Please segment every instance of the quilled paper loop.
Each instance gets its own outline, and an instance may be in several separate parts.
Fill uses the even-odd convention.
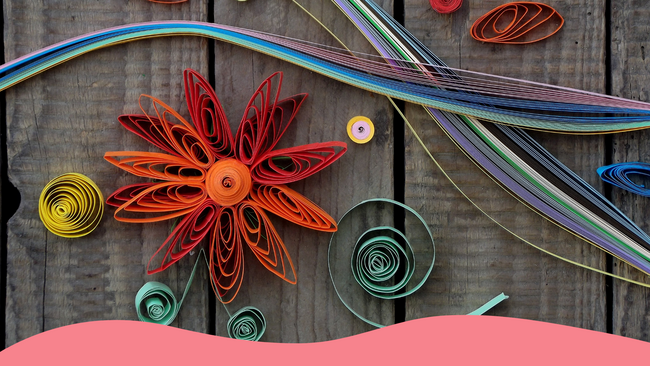
[[[369,229],[359,237],[353,251],[351,259],[351,268],[355,279],[360,286],[371,295],[384,299],[393,299],[406,296],[406,292],[399,293],[408,283],[414,272],[415,257],[409,242],[402,232],[392,227],[384,226]],[[401,264],[405,267],[401,278],[396,277]]]
[[[370,141],[373,137],[375,132],[373,123],[369,118],[362,116],[356,116],[349,120],[346,130],[347,128],[348,135],[353,142],[360,144],[364,144]]]
[[[462,4],[462,0],[429,0],[431,7],[437,12],[441,14],[446,14],[454,12],[460,8]]]
[[[136,295],[135,304],[138,317],[141,321],[165,325],[171,324],[175,318],[179,309],[177,301],[171,289],[166,285],[162,283],[154,281],[149,281],[141,288]]]
[[[102,218],[104,207],[102,194],[96,184],[86,176],[76,173],[67,173],[53,179],[44,187],[39,200],[39,216],[46,228],[54,234],[62,237],[73,238],[84,236],[92,232],[98,225]]]
[[[230,338],[242,340],[257,341],[262,337],[266,329],[266,321],[261,311],[253,306],[246,306],[238,311],[229,318],[227,325],[227,330]]]
[[[394,200],[377,198],[364,201],[354,206],[343,215],[338,224],[338,231],[332,235],[328,252],[328,269],[335,291],[345,306],[362,321],[377,327],[384,327],[377,319],[372,319],[370,314],[364,314],[352,304],[364,303],[375,309],[377,299],[393,299],[408,296],[422,287],[433,269],[435,258],[435,246],[432,234],[423,218],[411,208]],[[381,222],[392,222],[394,210],[403,210],[410,225],[406,234],[390,226],[381,224]],[[405,270],[401,278],[395,278],[401,263]],[[342,265],[341,258],[351,258],[348,266]],[[426,260],[416,259],[416,255],[425,256]],[[363,293],[358,293],[354,288],[364,289]],[[357,241],[354,246],[350,241]]]
[[[564,23],[563,17],[554,9],[548,5],[540,3],[530,2],[513,2],[499,6],[481,17],[474,22],[470,30],[471,37],[479,41],[492,43],[525,44],[536,42],[547,38],[558,32]],[[540,30],[543,26],[551,27],[550,29]],[[500,26],[503,24],[508,24],[505,26]],[[542,34],[536,34],[544,31]]]
[[[650,197],[650,189],[646,188],[644,184],[638,184],[631,180],[630,176],[637,176],[640,178],[650,178],[650,164],[642,162],[624,162],[601,167],[596,170],[602,180],[617,187],[642,196]]]

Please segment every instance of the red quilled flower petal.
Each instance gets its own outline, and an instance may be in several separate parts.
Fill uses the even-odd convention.
[[[154,184],[146,188],[134,186],[138,193],[132,198],[124,203],[116,209],[114,216],[118,221],[138,223],[143,223],[160,221],[184,215],[191,212],[208,198],[203,184],[168,182]],[[117,215],[123,211],[129,212],[164,214],[159,216],[143,218],[120,217]],[[116,196],[123,196],[125,193],[118,190],[110,198]],[[134,190],[131,190],[130,194],[134,194]]]
[[[220,159],[233,155],[234,140],[224,111],[216,94],[208,82],[198,73],[191,69],[184,70],[184,78],[186,98],[190,115],[198,134],[215,155]]]
[[[158,121],[162,129],[161,133],[176,152],[194,164],[203,168],[208,168],[215,160],[214,154],[197,132],[183,117],[166,104],[156,98],[146,95],[141,95],[139,101],[141,108],[153,125]],[[156,116],[152,117],[148,115],[142,104],[148,100],[151,104]]]
[[[161,246],[154,254],[149,261],[147,265],[147,273],[150,274],[156,273],[164,270],[183,257],[194,248],[214,229],[214,225],[217,219],[217,214],[219,210],[219,206],[213,201],[208,199],[184,217]]]
[[[282,72],[276,72],[265,80],[261,84],[253,95],[246,108],[235,138],[235,155],[243,164],[250,165],[259,157],[271,150],[276,144],[294,118],[307,94],[299,94],[280,101],[278,99],[282,82]],[[276,89],[272,88],[274,83],[278,83]]]
[[[103,158],[117,167],[137,176],[154,179],[168,181],[193,182],[202,182],[205,178],[206,173],[204,169],[200,168],[184,158],[161,153],[139,152],[119,151],[121,152],[106,152]],[[126,157],[119,160],[114,157]]]
[[[237,213],[235,207],[227,206],[220,209],[214,228],[211,233],[210,244],[210,271],[211,281],[214,291],[218,294],[220,301],[226,304],[232,301],[236,296],[241,286],[244,272],[244,263],[241,230],[237,221]]]

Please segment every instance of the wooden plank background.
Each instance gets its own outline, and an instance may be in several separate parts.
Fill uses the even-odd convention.
[[[85,55],[12,88],[5,93],[6,149],[8,181],[2,181],[4,195],[10,182],[20,190],[20,208],[7,222],[6,269],[5,346],[46,330],[78,322],[108,319],[137,319],[132,300],[140,286],[151,279],[166,283],[180,296],[197,253],[162,273],[147,277],[144,265],[169,233],[169,223],[139,225],[116,222],[109,207],[98,229],[84,239],[63,239],[49,233],[38,219],[37,204],[41,189],[52,178],[72,170],[87,175],[99,185],[105,197],[125,184],[144,181],[118,170],[103,160],[105,150],[156,150],[124,129],[115,120],[122,113],[138,113],[138,95],[153,94],[187,117],[181,70],[192,67],[212,80],[234,132],[247,101],[259,83],[274,71],[284,71],[282,97],[306,91],[310,95],[279,147],[334,140],[348,142],[349,150],[334,166],[291,186],[321,206],[336,219],[355,203],[371,197],[390,197],[403,190],[405,202],[424,216],[435,236],[437,264],[425,287],[400,304],[356,301],[365,311],[376,312],[383,322],[437,315],[468,313],[502,291],[512,296],[489,314],[554,322],[648,340],[649,303],[646,290],[585,271],[539,253],[501,229],[468,203],[437,169],[396,116],[386,99],[333,81],[300,68],[248,50],[199,38],[176,37],[134,42]],[[472,40],[467,31],[475,19],[504,1],[465,0],[461,9],[452,15],[437,15],[424,0],[379,1],[390,13],[403,14],[406,27],[451,66],[550,83],[647,101],[650,76],[645,47],[650,38],[646,21],[650,5],[643,1],[547,0],[567,20],[561,32],[543,42],[522,46],[488,45]],[[58,41],[95,30],[138,21],[170,19],[214,21],[332,45],[338,45],[322,27],[288,0],[194,0],[174,6],[137,1],[115,0],[92,2],[81,0],[31,2],[3,0],[5,60],[10,60]],[[372,329],[347,312],[334,293],[327,271],[328,234],[308,230],[272,217],[297,268],[298,286],[292,286],[268,274],[247,251],[245,281],[235,302],[227,306],[230,313],[247,304],[260,308],[269,322],[263,341],[308,342],[340,338]],[[406,105],[405,112],[437,159],[460,187],[492,216],[528,239],[569,258],[635,278],[646,278],[537,216],[500,189],[464,157],[417,105]],[[532,135],[574,171],[606,195],[647,232],[650,222],[645,216],[646,199],[603,186],[595,168],[611,161],[650,161],[647,131],[614,135],[577,137],[538,133]],[[226,312],[215,300],[202,269],[174,326],[225,336]],[[346,18],[329,1],[301,0],[304,5],[352,49],[372,53],[372,49]],[[378,132],[369,145],[355,145],[346,137],[345,124],[354,115],[370,116]],[[395,140],[403,137],[404,152],[394,150]]]

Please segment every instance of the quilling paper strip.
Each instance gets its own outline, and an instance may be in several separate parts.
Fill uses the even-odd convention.
[[[285,185],[308,177],[331,165],[348,149],[345,143],[335,141],[274,150],[275,146],[294,118],[307,94],[301,94],[279,100],[283,73],[275,73],[261,83],[248,104],[236,134],[232,135],[222,107],[212,88],[204,78],[192,69],[184,72],[185,92],[191,123],[160,100],[144,95],[139,99],[143,115],[125,115],[117,118],[123,126],[164,151],[165,153],[123,151],[105,153],[105,159],[117,167],[135,175],[160,181],[155,183],[139,183],[120,188],[107,199],[107,204],[116,207],[114,217],[121,222],[146,223],[182,217],[169,236],[148,262],[147,269],[149,275],[164,270],[184,256],[209,235],[210,246],[209,253],[211,282],[220,300],[229,303],[236,297],[244,277],[244,246],[248,247],[264,267],[287,282],[295,284],[297,280],[293,263],[285,246],[266,213],[270,213],[307,228],[329,232],[337,230],[334,220],[318,206]],[[144,103],[152,106],[155,114],[148,115]]]
[[[642,162],[625,162],[601,167],[597,169],[597,172],[603,181],[630,192],[647,197],[650,197],[650,189],[646,188],[645,185],[636,183],[629,177],[636,176],[639,178],[650,178],[650,164]]]
[[[510,126],[490,125],[487,121],[550,131],[578,133],[600,133],[647,128],[650,124],[648,104],[615,97],[476,73],[469,73],[449,68],[390,16],[372,2],[363,0],[333,0],[362,31],[388,63],[370,60],[360,61],[359,57],[347,55],[343,51],[326,49],[312,44],[252,31],[206,23],[178,22],[144,23],[113,28],[68,40],[24,56],[0,67],[0,91],[60,63],[96,49],[139,39],[176,35],[192,35],[209,37],[243,46],[299,65],[337,80],[368,90],[425,106],[434,120],[471,160],[506,190],[532,209],[568,231],[649,273],[650,238],[600,194],[551,155],[521,130]],[[469,94],[463,85],[488,78],[501,86],[490,93],[490,87]],[[519,100],[498,95],[516,89]],[[369,72],[383,73],[387,76],[369,75]],[[536,101],[542,94],[545,101]]]
[[[341,218],[338,223],[339,230],[332,234],[328,251],[328,268],[334,289],[342,303],[357,317],[367,323],[376,327],[384,327],[377,318],[378,314],[365,314],[361,308],[373,308],[369,299],[364,300],[364,295],[385,300],[393,300],[411,295],[423,286],[433,269],[435,261],[435,246],[432,234],[423,218],[418,213],[408,206],[390,199],[377,198],[364,201],[349,209]],[[406,222],[411,223],[405,233],[386,223],[386,218],[392,221],[394,210],[403,210]],[[502,294],[470,314],[480,315],[509,297]],[[340,259],[351,258],[348,263]],[[403,270],[400,276],[399,268]],[[365,306],[359,307],[359,302]]]
[[[650,273],[650,237],[587,183],[556,159],[522,130],[506,126],[485,123],[479,119],[426,107],[431,117],[460,149],[469,158],[499,185],[531,209],[568,231],[625,261],[646,273]],[[392,65],[400,68],[399,58],[444,66],[444,63],[376,4],[365,0],[333,0],[339,7],[362,32],[378,51]],[[574,262],[551,253],[518,236],[491,217],[470,200],[470,202],[500,226],[528,244],[548,254],[578,266],[643,286],[650,286]],[[448,69],[448,78],[461,79],[454,71]]]
[[[492,10],[475,21],[470,29],[471,36],[476,40],[491,43],[520,44],[527,44],[543,40],[557,33],[564,24],[564,18],[554,9],[546,4],[531,2],[515,2],[502,5]],[[508,23],[505,27],[498,25],[503,23]]]
[[[47,229],[54,234],[62,237],[73,238],[84,236],[92,232],[98,225],[102,218],[104,207],[101,191],[93,181],[84,175],[76,173],[67,173],[54,178],[44,187],[39,199],[39,217]]]
[[[169,325],[173,322],[180,311],[184,300],[191,286],[199,264],[202,260],[207,266],[209,271],[209,263],[202,248],[198,254],[195,264],[187,281],[186,286],[180,301],[177,300],[172,291],[168,286],[162,283],[154,281],[150,281],[143,285],[136,295],[135,300],[135,306],[139,320],[141,321],[165,325]],[[266,328],[266,321],[261,311],[255,307],[247,306],[243,308],[231,315],[224,303],[224,307],[229,317],[227,324],[227,331],[230,338],[254,341],[258,341],[264,333]]]
[[[503,124],[555,132],[576,133],[602,133],[650,128],[650,104],[566,88],[452,69],[433,58],[424,62],[417,61],[421,50],[414,38],[401,30],[402,42],[393,37],[384,38],[385,46],[394,50],[385,56],[392,63],[352,56],[341,50],[324,47],[311,43],[244,29],[207,23],[171,21],[134,24],[100,31],[59,43],[0,66],[0,91],[56,65],[93,50],[140,39],[178,35],[206,36],[252,49],[298,65],[342,82],[383,95],[434,108]],[[370,27],[377,23],[379,36],[386,32],[382,11],[364,12],[373,16],[367,20]],[[373,8],[362,2],[354,2],[354,10],[360,4],[369,9]],[[469,75],[461,79],[456,73]]]

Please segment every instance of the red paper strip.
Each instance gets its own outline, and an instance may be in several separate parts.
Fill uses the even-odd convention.
[[[470,29],[470,33],[473,38],[480,41],[493,43],[524,44],[536,42],[547,38],[558,32],[564,23],[563,17],[553,8],[546,4],[531,2],[514,2],[499,6],[476,20]],[[542,30],[543,26],[548,28]]]

